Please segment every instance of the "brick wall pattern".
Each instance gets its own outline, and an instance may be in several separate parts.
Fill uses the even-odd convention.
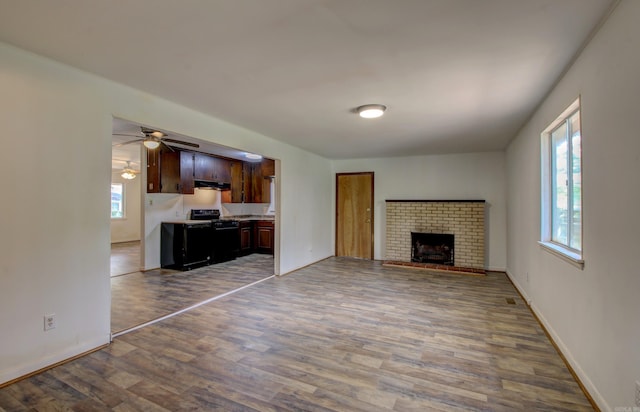
[[[411,232],[436,233],[453,234],[455,238],[454,251],[454,266],[480,269],[484,269],[485,261],[485,223],[485,202],[427,201],[410,202],[406,201],[386,201],[386,243],[385,260],[411,262]]]

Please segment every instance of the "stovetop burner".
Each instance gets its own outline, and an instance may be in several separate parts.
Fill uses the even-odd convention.
[[[220,220],[220,209],[192,209],[190,213],[190,220]]]
[[[236,220],[228,219],[220,219],[220,209],[192,209],[190,213],[190,220],[204,220],[211,221],[212,227],[217,228],[231,228],[238,227],[240,223]]]

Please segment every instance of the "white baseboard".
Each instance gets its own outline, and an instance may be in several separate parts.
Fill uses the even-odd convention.
[[[29,375],[57,364],[73,358],[79,355],[90,352],[107,344],[110,342],[110,334],[104,338],[91,340],[82,344],[67,348],[62,351],[12,368],[7,370],[0,371],[0,385]]]
[[[543,327],[547,332],[554,344],[559,350],[573,372],[578,378],[585,389],[596,404],[601,410],[611,412],[612,408],[608,404],[597,389],[596,387],[572,355],[570,351],[540,310],[535,304],[517,280],[517,278],[511,274],[508,268],[505,272],[518,291],[522,296]]]

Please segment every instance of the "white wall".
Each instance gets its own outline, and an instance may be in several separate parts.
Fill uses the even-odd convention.
[[[508,273],[531,302],[535,311],[543,321],[602,410],[634,406],[635,381],[640,381],[640,278],[637,259],[640,248],[640,183],[640,137],[637,125],[640,118],[640,1],[623,0],[580,57],[507,149],[508,201]],[[583,179],[583,226],[584,270],[579,269],[540,248],[536,243],[539,237],[540,193],[540,134],[579,94],[582,103]]]
[[[109,189],[111,178],[111,133],[113,116],[280,159],[280,230],[276,239],[280,272],[285,273],[331,255],[331,229],[325,222],[331,221],[332,209],[330,198],[332,179],[329,161],[248,130],[240,128],[151,95],[74,69],[0,43],[0,122],[2,126],[0,159],[1,191],[10,195],[3,204],[0,216],[0,346],[0,383],[4,382],[108,342],[110,337],[110,299],[109,256],[110,244]],[[43,315],[51,313],[57,314],[57,329],[43,332]]]
[[[442,155],[390,158],[338,160],[332,162],[334,173],[374,171],[374,259],[385,259],[385,199],[435,200],[461,200],[478,199],[485,200],[488,213],[486,223],[486,268],[494,270],[506,270],[506,196],[505,161],[503,152]],[[333,190],[335,200],[335,186]]]
[[[129,180],[125,179],[120,176],[122,170],[112,170],[112,183],[124,183],[125,217],[122,219],[111,219],[111,243],[134,241],[140,240],[141,222],[141,182],[142,178],[138,175],[135,179]]]

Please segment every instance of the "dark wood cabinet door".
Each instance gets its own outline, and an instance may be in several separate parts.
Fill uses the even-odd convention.
[[[232,179],[231,178],[231,166],[232,162],[226,159],[220,158],[214,158],[214,180],[219,182],[226,183],[230,183]]]
[[[192,152],[182,151],[180,154],[180,193],[185,194],[194,194],[194,155]]]
[[[180,193],[181,188],[180,185],[181,181],[180,172],[180,152],[164,151],[160,152],[160,192],[165,193]]]
[[[261,170],[262,176],[266,178],[267,177],[274,176],[275,174],[275,161],[271,159],[263,159],[261,163]]]
[[[274,160],[268,159],[264,159],[259,163],[255,163],[251,164],[251,195],[249,203],[270,203],[270,185],[271,179],[269,178],[275,174],[275,164]]]
[[[194,178],[198,180],[203,180],[214,181],[215,169],[215,158],[206,154],[200,153],[194,153]]]
[[[195,153],[194,158],[194,178],[198,180],[214,181],[224,183],[231,183],[231,166],[232,162],[230,160],[202,153]]]
[[[160,193],[160,149],[149,150],[151,149],[144,148],[147,158],[147,187],[146,189],[147,193]]]
[[[231,181],[230,202],[233,203],[243,203],[243,162],[239,161],[235,161],[230,164]]]
[[[253,222],[240,222],[240,255],[246,255],[252,253],[253,249],[253,244],[252,240],[253,236]]]
[[[259,221],[255,223],[255,251],[259,253],[274,254],[274,226],[272,221]]]

